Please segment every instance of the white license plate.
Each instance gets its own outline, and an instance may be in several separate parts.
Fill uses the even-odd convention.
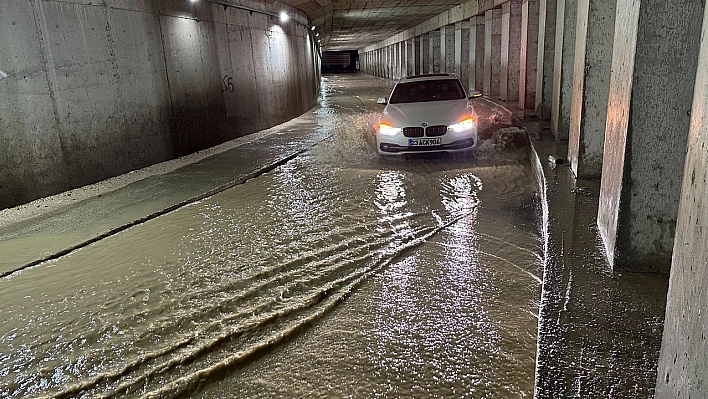
[[[437,137],[439,138],[425,138],[409,139],[408,144],[409,147],[428,146],[437,146],[441,145],[441,138]]]

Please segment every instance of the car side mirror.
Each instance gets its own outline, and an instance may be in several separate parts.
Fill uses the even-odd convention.
[[[382,105],[386,105],[387,103],[387,99],[385,97],[381,97],[377,99],[377,104]]]
[[[473,90],[469,92],[468,98],[471,99],[475,98],[482,97],[483,93],[479,91],[475,90]]]

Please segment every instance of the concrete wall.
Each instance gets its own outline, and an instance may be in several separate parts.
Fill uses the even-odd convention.
[[[81,0],[1,0],[0,6],[0,115],[0,208],[13,206],[206,148],[293,118],[314,105],[318,91],[318,73],[315,67],[315,54],[307,29],[293,22],[280,28],[272,17],[209,4],[178,1],[147,2],[138,0],[108,0],[97,5]]]
[[[663,338],[659,363],[655,399],[681,399],[705,397],[708,387],[708,310],[708,231],[708,175],[708,158],[705,150],[708,146],[708,36],[708,11],[704,11],[702,39],[688,141],[688,150],[684,171],[676,231]]]

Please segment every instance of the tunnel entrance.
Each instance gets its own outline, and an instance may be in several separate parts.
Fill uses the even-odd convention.
[[[350,50],[346,51],[326,51],[322,53],[322,66],[321,71],[323,74],[338,73],[349,73],[358,72],[359,68],[359,55],[357,50]]]

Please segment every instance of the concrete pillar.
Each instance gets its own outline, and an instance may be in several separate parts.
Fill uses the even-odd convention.
[[[413,39],[409,39],[405,42],[406,54],[406,61],[405,76],[415,75],[415,62],[416,58],[414,49],[416,40],[412,38]]]
[[[708,341],[705,336],[708,325],[708,296],[706,292],[708,281],[708,216],[705,205],[708,201],[708,158],[705,150],[708,146],[708,9],[704,13],[702,41],[699,59],[687,147],[687,153],[682,185],[669,287],[655,394],[656,399],[681,399],[705,397],[708,380]]]
[[[375,68],[375,50],[368,52],[369,65],[367,74],[368,73],[372,75],[376,77]]]
[[[399,48],[399,52],[400,56],[399,63],[399,78],[403,77],[407,75],[407,48],[406,41],[402,41],[398,43]]]
[[[535,105],[537,68],[538,46],[539,12],[539,0],[523,0],[522,7],[521,40],[519,79],[519,94],[518,109],[522,110],[526,109],[533,110]]]
[[[390,67],[390,74],[389,79],[397,79],[398,73],[397,64],[398,66],[398,51],[397,42],[388,46],[390,53],[389,57]]]
[[[554,67],[555,40],[557,0],[539,0],[539,19],[538,44],[536,86],[537,88],[534,107],[536,116],[544,119],[550,117]]]
[[[470,20],[464,20],[455,24],[455,68],[454,72],[458,77],[465,87],[468,92],[471,87],[475,87],[469,85],[469,79],[470,73],[474,74],[474,69],[473,64],[470,63]]]
[[[439,73],[441,70],[441,51],[440,30],[436,30],[428,32],[429,38],[429,66],[428,73]]]
[[[500,76],[500,99],[504,101],[518,101],[519,69],[519,63],[521,43],[521,23],[522,11],[521,0],[511,0],[502,4],[501,47]]]
[[[395,44],[391,45],[392,51],[392,79],[398,79],[400,76],[400,42]]]
[[[447,25],[440,28],[440,55],[441,59],[440,64],[440,72],[445,73],[455,73],[455,24],[451,25]]]
[[[406,76],[407,74],[407,45],[406,41],[403,41],[399,43],[400,55],[401,53],[400,62],[400,68],[399,66],[400,77]]]
[[[385,78],[386,76],[386,48],[383,47],[378,50],[379,54],[379,72],[378,77]]]
[[[379,77],[384,77],[383,68],[383,48],[380,48],[376,50],[377,54],[376,59],[377,57],[376,63],[377,61],[377,72],[376,76]]]
[[[432,67],[430,56],[430,32],[420,35],[421,41],[421,65],[420,74],[425,74],[430,72]]]
[[[485,11],[485,43],[484,47],[485,51],[484,70],[484,91],[485,96],[498,98],[500,91],[500,81],[499,83],[501,56],[501,21],[502,11],[499,9]]]
[[[380,77],[384,77],[384,57],[383,59],[384,53],[384,48],[380,48],[376,50],[377,52],[377,74],[376,76]]]
[[[380,47],[382,48],[378,49],[379,55],[379,73],[377,76],[381,78],[385,78],[386,76],[386,48],[384,47]]]
[[[570,111],[572,95],[573,64],[574,58],[577,0],[557,0],[556,31],[556,36],[554,60],[554,71],[553,90],[551,108],[551,130],[555,137],[560,140],[568,139],[570,120]]]
[[[669,2],[662,0],[618,0],[617,6],[612,67],[605,137],[598,223],[609,261],[616,269],[668,272],[670,267],[689,128],[705,0],[676,0]]]
[[[614,41],[614,25],[617,0],[578,0],[573,85],[569,133],[568,155],[571,169],[576,177],[599,179],[601,175],[607,108],[612,61],[612,48],[606,44]]]
[[[473,17],[469,19],[468,40],[468,63],[463,63],[462,68],[468,68],[468,86],[469,90],[476,90],[476,81],[477,67],[476,63],[477,45],[477,17]]]
[[[388,78],[391,79],[395,79],[397,74],[396,67],[396,61],[397,55],[396,51],[397,49],[395,44],[387,45],[388,53],[389,51],[388,60],[389,74]]]
[[[418,74],[422,73],[422,45],[421,36],[417,36],[414,40],[414,69],[412,74]]]
[[[484,93],[485,59],[485,43],[486,39],[485,20],[485,16],[472,17],[475,22],[472,28],[475,28],[476,32],[475,55],[475,82],[474,89]]]

